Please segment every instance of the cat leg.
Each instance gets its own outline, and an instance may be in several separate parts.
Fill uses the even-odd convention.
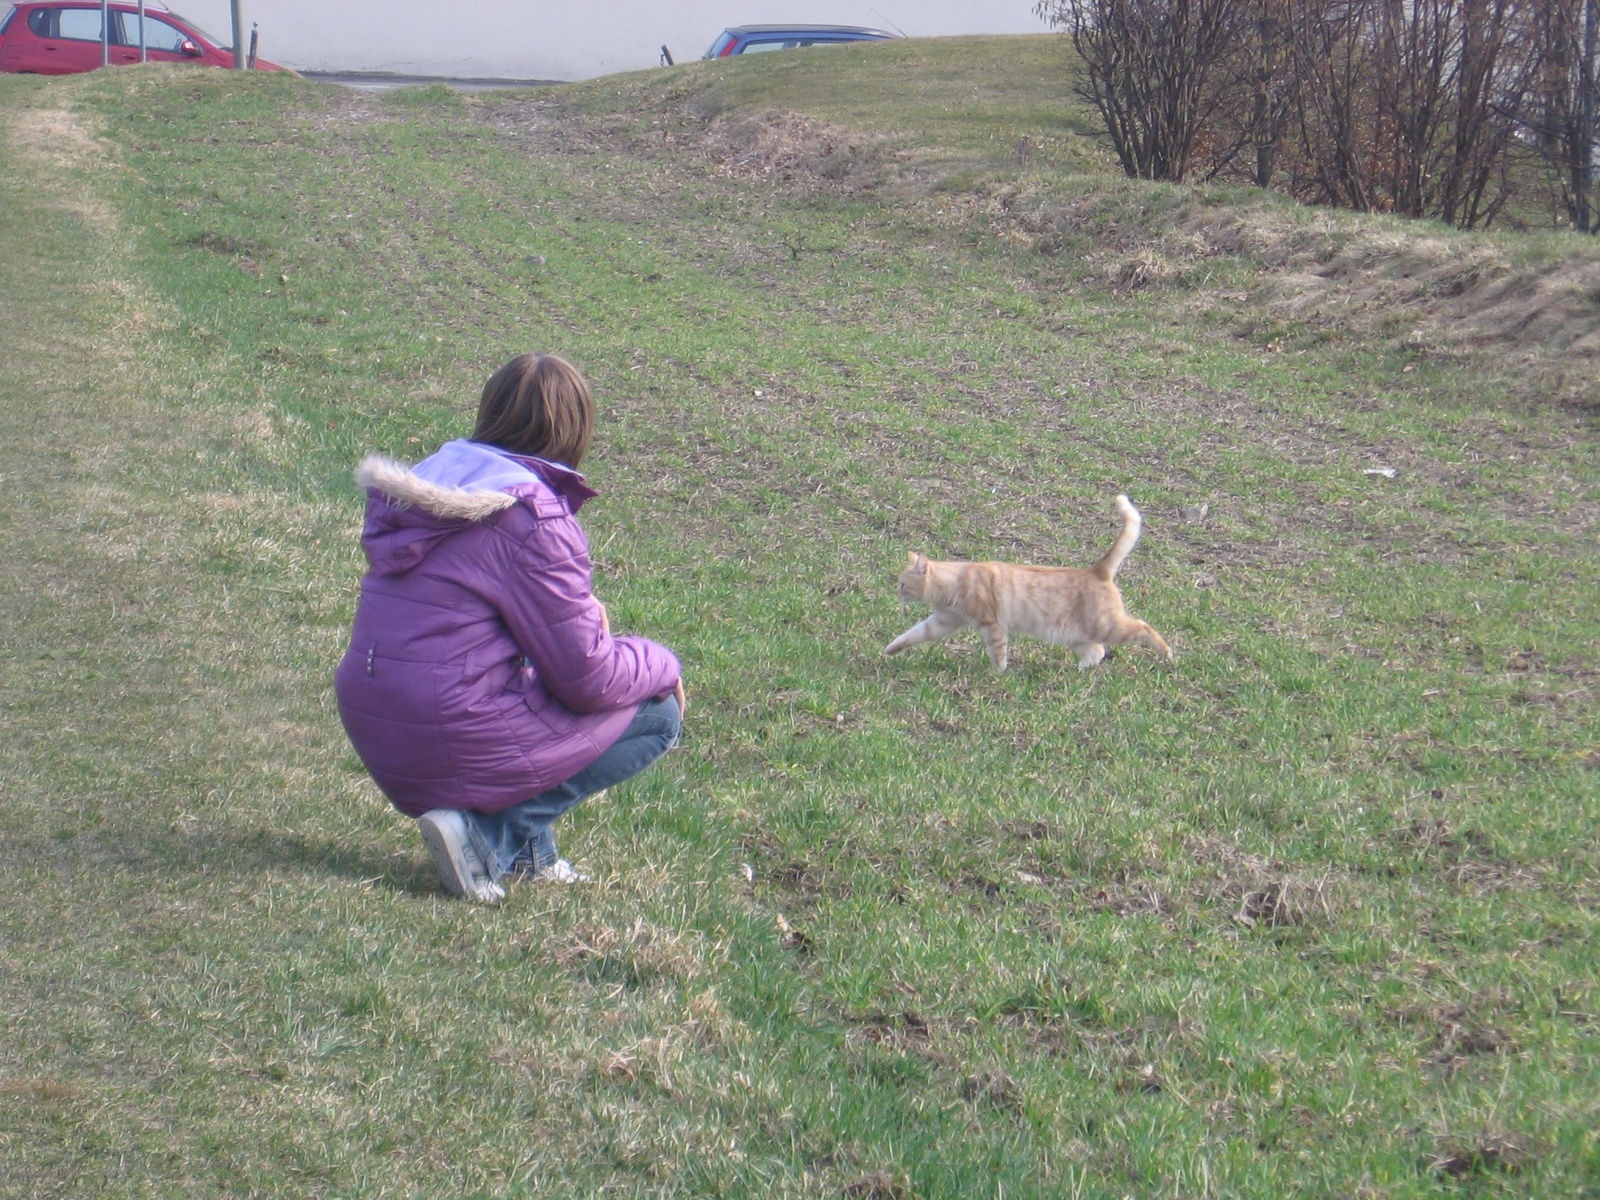
[[[1106,645],[1098,643],[1071,645],[1071,649],[1078,657],[1078,669],[1083,670],[1090,670],[1104,659],[1106,652]]]
[[[1113,644],[1141,644],[1157,651],[1170,661],[1174,656],[1169,646],[1153,628],[1143,621],[1125,616],[1118,624],[1113,636],[1107,640]]]
[[[997,624],[983,627],[982,631],[991,661],[996,671],[1003,672],[1006,668],[1008,660],[1008,637],[1004,626]]]
[[[949,636],[964,628],[966,623],[960,618],[951,613],[936,609],[931,615],[894,639],[884,650],[884,654],[893,655],[911,645],[923,642],[938,640]]]
[[[1138,622],[1140,628],[1137,640],[1143,644],[1162,653],[1168,661],[1172,661],[1174,657],[1173,653],[1169,646],[1155,630],[1143,621]]]

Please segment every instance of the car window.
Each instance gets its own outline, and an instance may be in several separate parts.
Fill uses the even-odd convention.
[[[175,20],[181,22],[196,34],[208,41],[214,46],[222,46],[215,35],[187,17],[170,9],[167,10],[169,16]]]
[[[0,19],[0,35],[4,34],[11,21],[15,17],[17,10],[14,4],[8,10],[4,17]]]
[[[733,34],[724,31],[714,42],[705,55],[706,58],[713,58],[721,56],[726,53],[731,45],[736,39]]]
[[[192,40],[186,33],[160,18],[147,15],[145,19],[145,45],[148,50],[180,53],[184,42]],[[121,44],[136,47],[140,44],[139,33],[139,18],[137,14],[123,13],[121,17]]]
[[[45,38],[56,36],[53,31],[54,18],[59,10],[42,8],[33,10],[28,14],[27,21],[28,28],[38,37]]]
[[[782,41],[753,41],[746,44],[740,53],[745,54],[793,48],[799,45],[799,41],[789,40]]]
[[[97,9],[87,9],[68,8],[58,10],[56,36],[62,39],[100,42],[102,38],[101,12]]]

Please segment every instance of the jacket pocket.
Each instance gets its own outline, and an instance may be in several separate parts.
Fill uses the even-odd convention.
[[[531,665],[527,661],[525,657],[514,662],[511,675],[505,686],[505,691],[528,695],[534,688],[536,680],[536,675]]]
[[[558,735],[565,735],[573,731],[579,719],[579,715],[563,705],[535,682],[524,695],[524,700],[531,713]]]

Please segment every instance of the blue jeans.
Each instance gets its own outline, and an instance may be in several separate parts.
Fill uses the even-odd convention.
[[[462,812],[473,840],[497,880],[516,866],[542,870],[560,857],[550,828],[556,819],[589,796],[635,776],[663,756],[676,743],[681,727],[681,717],[675,696],[642,702],[624,734],[592,763],[566,781],[533,798],[496,813]]]

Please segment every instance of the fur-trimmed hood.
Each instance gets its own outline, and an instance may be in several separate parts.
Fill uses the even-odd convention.
[[[522,502],[540,518],[571,515],[596,494],[579,473],[563,465],[538,458],[511,454],[494,446],[462,439],[447,443],[435,453],[412,467],[377,453],[364,458],[355,471],[356,482],[369,493],[369,503],[363,545],[372,568],[387,575],[414,568],[437,543],[466,523],[481,523]]]
[[[363,459],[355,471],[355,480],[364,490],[381,493],[391,504],[401,509],[418,508],[436,517],[454,520],[479,521],[518,502],[516,495],[496,490],[484,490],[442,485],[430,482],[402,463],[374,453]]]

